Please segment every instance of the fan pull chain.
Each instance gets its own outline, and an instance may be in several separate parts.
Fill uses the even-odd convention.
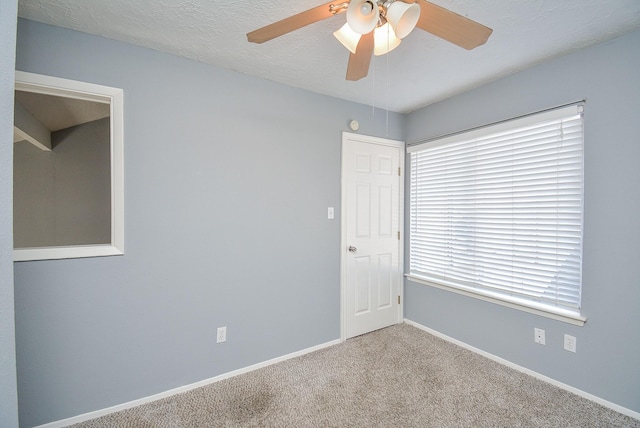
[[[386,66],[386,125],[385,136],[389,137],[388,136],[389,132],[389,56],[390,34],[390,26],[387,26],[387,43]]]
[[[373,69],[372,76],[372,117],[376,116],[375,115],[375,79],[376,59],[373,55],[371,68]]]

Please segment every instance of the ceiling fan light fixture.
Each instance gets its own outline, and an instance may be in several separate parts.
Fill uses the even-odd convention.
[[[338,13],[346,12],[347,24],[333,34],[350,52],[347,68],[346,80],[357,81],[367,76],[373,55],[383,55],[398,46],[401,39],[405,37],[415,28],[428,32],[465,49],[470,50],[486,43],[493,30],[477,22],[435,4],[428,0],[343,0],[339,2],[331,1],[285,18],[248,33],[247,40],[253,43],[263,43],[319,21],[334,17]],[[373,31],[379,26],[383,26],[379,31]],[[392,30],[396,37],[392,37]]]
[[[415,27],[420,16],[421,10],[420,6],[416,3],[411,4],[400,1],[395,1],[387,7],[386,14],[386,18],[394,30],[397,37],[401,39],[407,36]]]
[[[379,20],[379,10],[376,1],[370,0],[354,0],[349,3],[347,10],[347,22],[353,31],[360,34],[367,34],[375,29]]]
[[[377,27],[374,31],[374,55],[378,56],[386,54],[394,49],[400,45],[401,41],[396,35],[392,27],[391,27],[388,22],[381,26]]]
[[[350,27],[348,23],[345,23],[341,28],[333,33],[333,34],[340,43],[352,53],[355,54],[357,46],[361,36],[361,34],[357,33]]]

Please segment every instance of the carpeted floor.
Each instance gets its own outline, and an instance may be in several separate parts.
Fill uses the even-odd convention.
[[[344,343],[168,398],[78,424],[73,427],[379,427],[640,427],[640,422],[454,345],[407,324],[401,324],[348,340]]]

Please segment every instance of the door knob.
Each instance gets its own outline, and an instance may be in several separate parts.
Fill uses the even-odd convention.
[[[357,250],[357,248],[353,246],[349,246],[348,249],[349,252],[351,252],[355,253]]]

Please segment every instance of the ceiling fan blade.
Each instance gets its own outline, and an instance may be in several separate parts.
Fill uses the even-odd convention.
[[[439,6],[425,0],[418,0],[421,10],[420,17],[416,26],[443,39],[469,50],[486,43],[493,30],[472,20]]]
[[[332,1],[322,5],[302,12],[246,34],[249,42],[262,43],[290,32],[311,24],[331,17],[339,13],[346,11],[345,1]]]
[[[356,48],[356,54],[350,53],[347,72],[346,79],[352,81],[356,81],[366,76],[367,76],[374,49],[374,34],[372,30],[370,33],[361,36],[361,37]]]

